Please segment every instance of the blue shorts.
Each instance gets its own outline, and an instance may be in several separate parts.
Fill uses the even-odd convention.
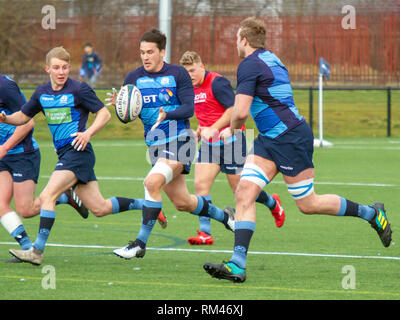
[[[240,135],[235,135],[235,140],[229,143],[225,144],[210,144],[203,141],[200,147],[197,162],[200,163],[209,163],[218,164],[222,173],[229,174],[239,174],[242,170],[244,165],[247,152],[246,145],[246,139],[243,131]]]
[[[57,151],[58,159],[59,159],[56,165],[55,170],[68,170],[73,172],[77,178],[79,183],[85,184],[91,181],[96,181],[97,179],[94,172],[95,158],[94,150],[89,142],[84,151],[79,151],[75,150],[72,146],[68,144]]]
[[[313,143],[314,137],[311,129],[308,123],[304,122],[275,139],[271,139],[264,136],[260,135],[254,140],[253,146],[249,153],[265,158],[274,162],[278,170],[284,175],[291,176],[295,176],[304,170],[310,168],[314,168],[313,161]]]
[[[180,162],[184,165],[184,170],[183,168],[182,174],[190,174],[191,164],[195,156],[196,150],[196,143],[192,135],[190,135],[183,138],[181,137],[165,144],[159,145],[155,145],[149,146],[148,150],[151,163],[153,167],[159,158],[163,158]]]
[[[15,154],[7,155],[2,159],[0,161],[0,171],[8,171],[11,175],[14,182],[23,182],[29,180],[33,180],[37,184],[40,168],[41,155],[39,149],[38,150],[28,153]]]

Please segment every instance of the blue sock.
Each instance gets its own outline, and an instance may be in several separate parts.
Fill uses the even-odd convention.
[[[258,196],[256,200],[256,202],[263,204],[272,210],[275,208],[276,204],[276,202],[274,198],[264,191],[261,191]]]
[[[200,230],[201,231],[206,233],[209,235],[211,235],[211,225],[210,218],[205,216],[199,216]],[[204,196],[204,199],[210,204],[212,203],[210,194],[206,196]]]
[[[196,195],[197,199],[198,199],[198,203],[196,208],[195,211],[191,212],[192,214],[201,216],[205,216],[221,222],[225,224],[228,220],[229,217],[227,213],[226,213],[221,209],[208,202],[204,197]]]
[[[240,269],[246,269],[247,253],[251,238],[254,232],[256,224],[250,221],[239,221],[235,223],[235,234],[234,249],[232,257],[230,261],[237,265]]]
[[[142,199],[138,199],[119,197],[111,197],[110,199],[112,203],[113,209],[113,214],[129,210],[142,210],[144,201],[146,200]]]
[[[144,200],[143,204],[142,215],[142,224],[138,235],[136,239],[141,247],[144,248],[147,242],[159,214],[161,210],[162,206],[162,202],[152,201],[148,200]]]
[[[56,215],[55,211],[46,210],[42,210],[41,209],[40,214],[39,233],[33,245],[36,248],[43,251],[44,249],[52,227],[54,223]]]
[[[15,239],[20,245],[22,249],[22,250],[26,250],[30,249],[32,245],[31,241],[26,232],[23,225],[19,225],[15,230],[11,232],[11,236],[15,238]]]
[[[340,209],[337,215],[340,216],[352,216],[359,217],[367,221],[371,221],[375,214],[375,209],[369,206],[359,204],[346,199],[340,197],[341,202]]]
[[[358,216],[363,219],[367,221],[371,221],[375,215],[375,209],[369,206],[363,205],[359,205],[358,212]]]
[[[56,204],[56,205],[61,204],[67,204],[68,202],[68,196],[64,193],[57,199]]]

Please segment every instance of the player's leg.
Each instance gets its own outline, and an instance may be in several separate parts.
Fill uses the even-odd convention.
[[[144,180],[145,198],[142,207],[142,224],[139,233],[134,241],[130,241],[127,246],[114,250],[113,253],[121,258],[130,259],[134,257],[144,257],[146,245],[155,223],[162,209],[162,194],[163,186],[171,182],[175,176],[179,175],[183,168],[182,164],[178,162],[162,158],[159,158],[154,165]]]
[[[13,182],[13,189],[14,199],[16,210],[23,218],[29,218],[35,216],[40,213],[40,208],[41,204],[39,198],[35,198],[34,196],[36,189],[36,183],[32,180],[28,180],[21,182]]]
[[[220,171],[220,166],[214,163],[200,162],[195,163],[195,181],[194,185],[196,194],[203,197],[210,203],[212,203],[210,192],[212,186],[216,177]],[[208,245],[212,245],[214,241],[211,234],[211,225],[210,218],[205,216],[199,216],[200,229],[197,232],[197,236],[187,238],[190,244],[195,244],[200,245],[204,244]]]
[[[334,216],[349,216],[358,217],[369,222],[377,232],[382,242],[385,247],[389,246],[391,241],[391,229],[386,212],[382,203],[375,203],[371,205],[363,205],[344,198],[335,194],[327,194],[319,195],[314,192],[314,169],[310,168],[301,172],[294,177],[288,176],[283,176],[288,188],[289,192],[295,200],[297,206],[302,213],[307,214],[322,214]]]
[[[55,210],[56,202],[62,193],[69,189],[76,184],[78,180],[73,172],[68,170],[57,170],[52,173],[46,186],[40,195],[41,207],[40,212],[39,231],[36,239],[31,249],[27,250],[16,250],[10,249],[10,253],[17,258],[23,261],[29,262],[36,265],[40,265],[42,261],[42,256],[46,243],[55,220],[56,214]]]
[[[144,199],[137,199],[122,197],[113,197],[105,199],[101,193],[98,182],[97,180],[92,180],[85,184],[81,183],[76,186],[75,191],[76,193],[87,208],[97,217],[102,217],[111,214],[115,214],[126,211],[131,210],[141,210],[142,208]]]
[[[208,263],[204,264],[204,268],[208,273],[214,277],[231,280],[237,282],[243,282],[246,278],[245,271],[247,260],[247,253],[251,239],[255,229],[256,223],[256,212],[255,201],[261,191],[276,175],[278,171],[274,162],[251,153],[247,158],[237,189],[235,193],[236,203],[235,230],[234,250],[231,258],[228,263],[220,264]]]
[[[185,211],[198,216],[205,216],[223,223],[227,229],[233,231],[234,229],[234,209],[230,207],[227,207],[223,210],[208,202],[206,198],[198,195],[194,195],[190,194],[187,188],[185,175],[180,175],[178,176],[170,183],[163,188],[168,197],[172,202],[177,210],[181,211]]]
[[[31,241],[28,236],[26,232],[23,224],[20,218],[16,212],[12,209],[10,205],[13,193],[13,180],[10,173],[7,171],[0,171],[0,221],[3,226],[7,231],[20,245],[23,250],[29,249],[32,245]]]

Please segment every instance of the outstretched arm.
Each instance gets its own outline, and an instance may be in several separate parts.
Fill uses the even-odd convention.
[[[20,111],[14,113],[10,115],[6,115],[4,111],[0,114],[0,123],[4,123],[17,126],[23,125],[30,121],[31,119],[31,117],[27,116],[27,115]]]

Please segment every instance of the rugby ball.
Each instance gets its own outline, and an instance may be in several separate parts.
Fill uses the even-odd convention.
[[[115,109],[117,117],[121,122],[126,123],[133,121],[138,117],[141,111],[142,107],[142,96],[140,91],[135,85],[129,84],[122,87],[117,96],[116,101]]]

